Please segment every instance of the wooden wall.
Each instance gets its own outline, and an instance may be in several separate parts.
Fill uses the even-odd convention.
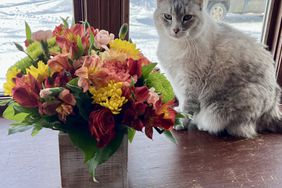
[[[74,4],[75,8],[74,10],[75,20],[77,24],[77,22],[87,20],[90,24],[96,28],[108,30],[116,35],[118,34],[120,26],[124,23],[129,23],[129,0],[74,0]]]

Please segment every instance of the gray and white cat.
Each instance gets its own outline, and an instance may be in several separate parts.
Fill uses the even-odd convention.
[[[155,25],[159,35],[158,57],[161,65],[161,69],[165,72],[172,84],[175,92],[179,100],[179,104],[180,111],[194,114],[193,123],[197,125],[200,130],[204,130],[215,134],[225,131],[234,136],[250,138],[256,136],[257,132],[266,131],[282,131],[282,126],[281,115],[279,111],[280,88],[276,82],[274,63],[271,54],[267,51],[253,39],[227,25],[221,23],[217,23],[210,18],[205,11],[204,0],[157,0],[157,8],[154,14]],[[189,122],[185,119],[184,124]]]

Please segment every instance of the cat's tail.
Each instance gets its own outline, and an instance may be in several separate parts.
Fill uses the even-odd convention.
[[[282,133],[282,113],[277,106],[277,109],[272,111],[272,113],[267,113],[262,116],[261,117],[259,120],[257,130],[259,132],[264,132],[266,131],[271,132],[275,132]]]

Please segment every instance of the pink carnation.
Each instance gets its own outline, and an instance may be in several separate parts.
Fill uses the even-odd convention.
[[[97,48],[103,48],[107,50],[108,50],[107,44],[108,45],[113,39],[114,41],[114,34],[111,33],[111,35],[108,31],[102,30],[100,30],[95,37],[95,44]]]
[[[46,41],[50,38],[52,37],[52,31],[50,30],[42,31],[44,30],[39,30],[39,31],[32,33],[32,37],[31,37],[33,41]]]

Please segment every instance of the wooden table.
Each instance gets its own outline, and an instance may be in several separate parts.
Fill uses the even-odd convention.
[[[128,168],[129,184],[131,188],[188,188],[192,187],[196,188],[207,187],[209,188],[232,187],[236,188],[241,187],[282,187],[282,135],[276,134],[269,134],[261,136],[253,140],[235,139],[228,137],[216,137],[194,130],[194,131],[175,132],[179,145],[173,144],[164,137],[155,133],[153,141],[148,140],[141,134],[137,134],[133,144],[129,145],[129,157]],[[23,133],[6,137],[8,121],[0,120],[0,188],[29,188],[33,187],[40,188],[60,188],[59,158],[57,133],[48,130],[44,130],[37,136],[32,138],[29,133]]]

